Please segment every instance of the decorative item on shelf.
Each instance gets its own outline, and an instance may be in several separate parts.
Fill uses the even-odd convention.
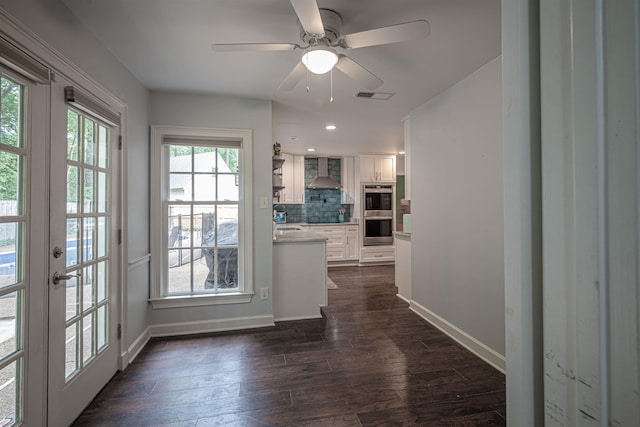
[[[273,156],[277,158],[280,157],[281,153],[281,144],[276,141],[277,142],[273,144]]]
[[[344,219],[345,209],[341,209],[339,210],[338,221],[339,223],[343,223],[344,221]]]

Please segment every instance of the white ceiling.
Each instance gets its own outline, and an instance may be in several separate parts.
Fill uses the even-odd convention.
[[[330,75],[309,75],[310,92],[306,91],[305,77],[291,92],[278,92],[277,88],[301,57],[302,51],[268,52],[212,52],[211,43],[281,42],[301,44],[295,12],[288,0],[62,0],[95,36],[149,89],[219,94],[273,100],[273,139],[281,143],[285,152],[305,154],[308,147],[315,147],[319,154],[335,155],[361,153],[396,153],[403,148],[402,118],[415,108],[496,57],[500,54],[500,0],[316,0],[319,7],[335,10],[343,16],[343,34],[425,18],[431,25],[431,34],[427,39],[387,45],[341,51],[385,81],[376,91],[394,93],[389,101],[354,98],[356,93],[365,89],[338,71],[333,72],[334,103],[330,103]],[[328,123],[337,124],[337,131],[326,131],[323,126]],[[289,136],[297,136],[300,140],[292,141]]]

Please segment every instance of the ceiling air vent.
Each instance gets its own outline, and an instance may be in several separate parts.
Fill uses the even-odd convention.
[[[360,91],[362,92],[357,92],[355,96],[361,98],[365,98],[377,100],[387,100],[391,98],[394,94],[394,93],[371,92],[364,92]]]

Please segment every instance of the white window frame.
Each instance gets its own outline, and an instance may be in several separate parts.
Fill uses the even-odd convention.
[[[253,161],[252,130],[212,128],[199,128],[151,125],[151,132],[151,242],[151,278],[150,301],[154,309],[241,303],[249,303],[254,293],[253,264],[253,211],[251,194]],[[168,295],[168,286],[164,259],[168,254],[166,230],[163,228],[165,212],[162,208],[163,196],[166,192],[164,176],[167,172],[162,157],[165,139],[186,139],[220,141],[240,141],[239,164],[240,193],[239,198],[239,227],[238,231],[239,249],[239,280],[238,291],[212,294]]]

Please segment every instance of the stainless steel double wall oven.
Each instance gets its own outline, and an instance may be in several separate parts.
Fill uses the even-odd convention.
[[[362,205],[363,215],[363,245],[367,246],[376,245],[389,245],[393,244],[393,221],[394,189],[392,184],[363,184],[363,201]]]

